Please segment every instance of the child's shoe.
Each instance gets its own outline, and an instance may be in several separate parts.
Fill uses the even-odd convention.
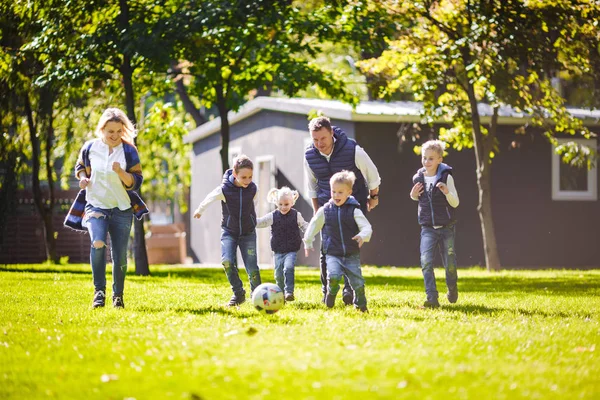
[[[355,308],[359,311],[364,313],[368,313],[369,312],[367,306],[365,305],[363,306],[355,306]]]
[[[424,308],[429,308],[433,309],[441,307],[438,301],[434,301],[426,300],[423,305]]]
[[[343,295],[342,299],[344,304],[347,305],[352,305],[353,303],[354,297],[354,293],[351,291],[345,291],[344,293],[343,291]]]
[[[230,300],[227,304],[227,306],[232,307],[240,305],[244,303],[246,299],[245,298],[245,294],[242,294],[238,295],[234,294],[231,298]]]
[[[293,294],[294,293],[289,293],[285,293],[285,300],[286,302],[290,302],[295,300],[295,298]]]
[[[454,290],[448,290],[446,296],[449,302],[453,304],[457,302],[458,296],[458,290],[456,289],[452,289]]]
[[[114,308],[124,308],[124,304],[123,297],[122,295],[120,296],[113,296],[113,304]]]
[[[336,295],[333,295],[329,293],[327,293],[325,297],[325,303],[328,308],[333,308],[335,304],[335,301]]]
[[[92,307],[95,308],[104,307],[105,305],[105,291],[103,290],[95,290],[94,295]]]

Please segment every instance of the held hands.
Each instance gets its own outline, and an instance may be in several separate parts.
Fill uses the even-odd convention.
[[[361,248],[364,242],[363,238],[358,235],[355,236],[351,239],[354,240],[358,243],[359,248]]]
[[[79,179],[79,187],[82,189],[84,189],[89,185],[90,179],[86,177]]]
[[[422,184],[420,183],[416,183],[413,187],[410,194],[411,198],[416,199],[423,193],[424,189]]]
[[[440,182],[436,185],[437,189],[438,187],[442,193],[446,195],[447,193],[448,195],[449,191],[448,187],[445,183],[441,182]]]

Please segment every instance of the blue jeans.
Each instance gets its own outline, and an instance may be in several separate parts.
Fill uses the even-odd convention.
[[[285,293],[294,293],[294,278],[295,264],[297,256],[297,252],[290,252],[286,253],[274,253],[274,275],[276,283]]]
[[[323,252],[323,248],[321,243],[320,267],[320,278],[322,286],[322,294],[326,294],[327,290],[328,276],[327,259],[327,255]],[[352,294],[352,289],[348,278],[345,273],[343,274],[344,282],[343,294],[349,293]]]
[[[360,254],[350,255],[351,256],[342,257],[327,255],[326,256],[328,279],[328,285],[327,290],[330,295],[336,296],[340,288],[340,281],[345,274],[354,293],[354,297],[353,304],[358,307],[365,307],[367,303],[366,298],[364,285],[365,281],[362,275],[361,269]]]
[[[434,302],[438,302],[438,293],[435,279],[433,262],[435,250],[439,247],[442,258],[442,262],[446,273],[446,283],[449,291],[453,291],[457,290],[457,273],[455,247],[455,225],[451,225],[436,229],[432,227],[422,226],[421,232],[420,251],[420,258],[426,293],[428,301]]]
[[[257,262],[256,241],[256,231],[243,235],[234,234],[225,229],[222,229],[221,240],[222,264],[234,295],[241,296],[245,295],[243,284],[239,276],[237,261],[237,248],[239,246],[242,257],[249,279],[251,292],[261,283],[261,279],[259,269]]]
[[[106,287],[106,250],[107,234],[110,234],[111,242],[111,255],[113,266],[112,270],[113,282],[113,296],[123,296],[124,284],[127,268],[127,253],[128,245],[132,223],[132,208],[123,211],[118,208],[108,209],[101,209],[88,204],[85,209],[84,226],[87,226],[91,241],[90,262],[91,265],[95,290],[100,290],[105,291]],[[93,242],[103,242],[102,246],[96,247]]]

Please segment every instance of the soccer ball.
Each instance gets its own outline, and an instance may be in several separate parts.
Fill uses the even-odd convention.
[[[258,311],[269,314],[273,314],[283,307],[284,303],[284,295],[281,289],[276,284],[270,283],[263,283],[255,288],[252,294],[252,300],[255,307]]]

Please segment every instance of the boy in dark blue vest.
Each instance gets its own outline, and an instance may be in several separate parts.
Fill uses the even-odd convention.
[[[241,155],[234,160],[233,168],[226,171],[221,185],[208,194],[195,211],[193,217],[199,219],[207,207],[214,201],[221,200],[222,207],[221,236],[222,264],[232,289],[233,294],[227,306],[237,306],[245,302],[246,294],[238,272],[236,252],[239,246],[249,280],[251,292],[262,282],[257,262],[256,241],[256,233],[255,228],[256,224],[255,203],[257,196],[257,186],[252,182],[253,172],[253,163],[247,156]]]
[[[372,233],[372,227],[361,210],[358,201],[351,195],[356,176],[352,171],[341,171],[333,175],[330,180],[331,192],[331,198],[323,207],[319,208],[309,224],[304,237],[306,257],[312,249],[314,237],[322,228],[322,248],[326,257],[327,273],[327,289],[325,300],[327,307],[332,308],[335,303],[335,299],[340,287],[340,283],[343,273],[347,276],[351,287],[354,292],[353,304],[360,311],[367,312],[367,304],[364,286],[365,282],[361,272],[361,267],[359,250],[363,243],[370,240]]]
[[[271,227],[271,248],[274,254],[274,272],[276,283],[285,292],[285,301],[295,301],[294,295],[295,279],[294,275],[297,253],[302,244],[302,239],[301,230],[305,231],[308,224],[303,218],[302,214],[293,207],[299,196],[299,192],[284,186],[280,189],[274,188],[270,190],[267,196],[267,202],[277,205],[277,209],[258,219],[257,228]]]
[[[459,199],[452,175],[452,168],[442,162],[444,143],[438,140],[432,140],[423,144],[421,151],[423,168],[419,169],[413,178],[413,186],[410,195],[413,200],[418,201],[418,220],[421,227],[420,258],[427,298],[423,306],[427,308],[439,308],[438,293],[436,286],[433,263],[434,253],[439,245],[446,276],[447,292],[446,297],[450,303],[455,303],[458,298],[455,244],[455,225],[454,210],[459,204]]]

